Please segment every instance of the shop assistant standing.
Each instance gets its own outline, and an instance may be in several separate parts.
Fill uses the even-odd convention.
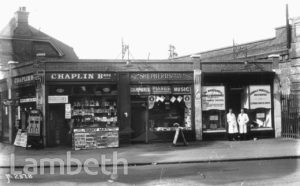
[[[232,109],[230,107],[228,114],[226,115],[228,127],[227,131],[228,133],[228,139],[231,141],[236,139],[238,131],[238,129],[236,117],[234,113],[232,113]]]
[[[242,140],[246,140],[247,136],[247,123],[249,122],[249,118],[247,114],[247,113],[244,112],[244,109],[241,109],[241,113],[238,115],[238,119],[239,129],[240,137]]]

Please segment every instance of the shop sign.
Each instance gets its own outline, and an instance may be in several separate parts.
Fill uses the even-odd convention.
[[[13,84],[15,85],[19,85],[33,82],[34,80],[34,75],[32,74],[23,76],[17,77],[16,76],[13,80]]]
[[[37,99],[35,98],[22,98],[21,100],[20,98],[20,103],[25,103],[36,102]]]
[[[130,90],[131,95],[149,95],[151,93],[151,89],[150,86],[132,86],[131,85]]]
[[[250,87],[249,85],[250,97],[250,109],[263,108],[271,108],[271,93],[270,86],[268,85],[251,85]]]
[[[80,80],[85,81],[89,80],[92,81],[106,81],[115,80],[116,78],[116,74],[114,73],[86,73],[80,72],[72,73],[62,72],[60,73],[47,73],[46,78],[49,81],[76,81]]]
[[[163,72],[153,73],[148,72],[146,73],[131,73],[130,76],[130,80],[135,82],[138,81],[167,81],[172,80],[181,81],[190,80],[188,81],[193,81],[193,73],[172,73],[161,73]]]
[[[142,95],[159,94],[191,94],[191,86],[177,86],[177,85],[175,86],[138,86],[132,86],[130,87],[130,91],[131,95]]]
[[[49,104],[64,103],[68,103],[68,96],[48,96],[48,102]]]
[[[173,94],[191,94],[191,86],[173,86],[172,89]]]
[[[224,86],[204,86],[202,89],[202,109],[206,111],[209,110],[225,110],[225,93]]]
[[[153,86],[151,87],[152,91],[152,94],[171,94],[171,87],[169,86]]]

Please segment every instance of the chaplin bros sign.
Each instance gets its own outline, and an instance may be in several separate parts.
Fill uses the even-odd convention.
[[[88,73],[76,72],[72,73],[64,72],[61,72],[57,73],[47,73],[46,75],[46,79],[49,81],[75,81],[82,80],[80,81],[92,80],[96,81],[103,80],[115,80],[116,78],[116,74],[114,73],[110,73],[104,72],[106,73],[94,73],[92,72]]]

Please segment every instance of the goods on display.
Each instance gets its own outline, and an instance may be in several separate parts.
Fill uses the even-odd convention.
[[[117,127],[111,127],[107,128],[88,128],[74,129],[73,140],[73,147],[75,150],[88,149],[104,148],[111,147],[119,147],[119,133],[118,135],[119,128]]]

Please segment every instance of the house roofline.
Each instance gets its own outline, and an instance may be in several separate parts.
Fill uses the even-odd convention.
[[[6,37],[0,36],[0,39],[11,40],[16,40],[31,41],[46,42],[48,42],[58,53],[60,57],[64,56],[64,54],[53,42],[46,38],[39,38],[41,39],[33,38],[34,39],[27,38],[11,37]]]

